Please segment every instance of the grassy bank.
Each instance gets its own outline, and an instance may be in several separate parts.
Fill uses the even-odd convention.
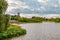
[[[21,27],[14,25],[10,25],[10,27],[7,27],[9,28],[5,31],[1,33],[0,34],[0,40],[8,39],[11,38],[16,37],[21,35],[25,35],[26,34],[26,30],[21,28]]]

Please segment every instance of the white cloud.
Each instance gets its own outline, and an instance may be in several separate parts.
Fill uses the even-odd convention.
[[[39,8],[37,8],[37,10],[42,10]]]
[[[59,6],[60,4],[60,0],[58,0]]]
[[[19,16],[24,17],[30,18],[34,16],[39,17],[41,17],[52,18],[60,17],[60,14],[22,14]]]
[[[8,4],[7,12],[11,11],[13,9],[18,9],[16,8],[21,9],[26,9],[24,8],[30,9],[30,7],[23,2],[16,0],[7,0]]]
[[[48,11],[51,11],[51,13],[55,13],[55,12],[57,13],[60,12],[59,10],[60,10],[59,8],[60,8],[60,6],[59,5],[60,5],[60,0],[38,0],[36,1],[36,0],[33,0],[33,1],[32,0],[28,0],[28,3],[27,0],[25,1],[25,0],[22,1],[22,0],[7,0],[8,4],[9,4],[7,12],[10,12],[12,9],[20,9],[21,10],[21,13],[24,13],[26,11],[30,13],[34,12],[34,13],[40,12],[43,13],[45,12],[48,13]],[[16,12],[19,10],[16,10]],[[53,10],[56,10],[56,11],[53,11]],[[26,8],[27,10],[25,10]],[[37,3],[35,4],[35,3]],[[14,13],[14,11],[13,12]],[[37,1],[38,1],[38,2]],[[31,3],[32,2],[32,3]],[[59,4],[58,4],[59,3]],[[56,7],[56,8],[55,7]],[[31,11],[31,12],[30,12]],[[36,12],[35,12],[36,11]],[[57,12],[56,11],[57,11]]]
[[[30,18],[34,16],[39,16],[40,18],[40,15],[36,14],[20,14],[21,17],[25,17]]]
[[[47,9],[43,6],[41,6],[40,8],[41,10],[45,10]]]
[[[23,2],[19,1],[15,1],[15,4],[20,8],[26,9],[25,8],[29,9],[30,7]]]
[[[38,2],[46,3],[48,0],[38,0]]]
[[[54,4],[54,7],[58,7],[57,3],[55,6]]]
[[[33,11],[36,9],[32,8],[29,10]]]

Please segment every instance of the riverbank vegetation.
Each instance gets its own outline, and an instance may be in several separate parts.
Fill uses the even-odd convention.
[[[11,15],[11,20],[15,20],[21,23],[33,23],[44,22],[52,22],[59,23],[60,22],[60,18],[49,18],[41,17],[37,17],[33,16],[32,18],[21,17],[17,15],[13,15],[12,17]]]
[[[11,25],[9,21],[10,19],[10,15],[6,14],[5,13],[6,10],[8,6],[7,2],[4,0],[0,0],[0,40],[4,40],[4,39],[17,36],[26,34],[26,30],[21,28],[21,27],[15,25]]]
[[[21,27],[14,25],[12,25],[8,27],[7,30],[1,33],[0,34],[0,40],[8,39],[11,38],[22,35],[26,34],[26,30],[21,28]]]

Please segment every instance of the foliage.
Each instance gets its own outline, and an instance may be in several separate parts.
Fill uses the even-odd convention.
[[[10,15],[6,14],[5,17],[5,30],[7,30],[7,29],[10,25],[9,21],[10,19]]]
[[[60,18],[57,18],[53,19],[53,21],[57,23],[60,22]]]
[[[4,29],[5,28],[4,17],[1,13],[0,16],[0,31],[1,33]]]
[[[10,17],[9,15],[4,15],[0,14],[0,32],[2,32],[6,30],[9,25],[9,21]]]
[[[35,22],[42,22],[42,18],[40,17],[32,17],[32,21]]]
[[[13,15],[13,17],[11,16],[12,21],[13,20],[16,20],[20,22],[24,22],[28,23],[29,22],[30,23],[35,22],[33,23],[38,22],[56,22],[56,23],[60,22],[60,18],[47,18],[43,17],[45,18],[41,17],[37,17],[33,16],[32,18],[21,17],[16,15]]]
[[[6,11],[8,5],[6,1],[4,0],[0,0],[0,14],[1,14]]]
[[[11,15],[11,20],[16,20],[20,22],[30,22],[28,23],[35,22],[42,22],[42,18],[38,17],[32,18],[21,17],[16,15],[12,16]]]
[[[7,8],[7,4],[8,5],[6,1],[4,0],[0,0],[0,33],[4,31],[6,26],[6,25],[5,19],[6,21],[5,17],[6,18],[4,14]],[[7,22],[8,22],[8,21],[7,20]]]
[[[0,33],[0,40],[6,39],[7,38],[11,38],[17,36],[26,34],[26,30],[21,28],[21,27],[13,25],[12,24],[9,28],[8,26],[8,29],[2,33]]]

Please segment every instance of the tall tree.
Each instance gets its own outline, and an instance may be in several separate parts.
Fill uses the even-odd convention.
[[[4,13],[6,10],[8,6],[7,2],[4,0],[0,0],[0,13]]]
[[[7,2],[4,0],[0,0],[0,32],[4,31],[5,29],[5,19],[6,21],[5,16],[4,14],[8,6]]]

